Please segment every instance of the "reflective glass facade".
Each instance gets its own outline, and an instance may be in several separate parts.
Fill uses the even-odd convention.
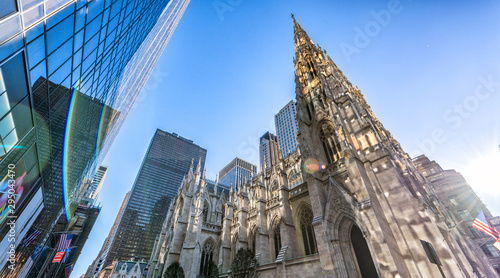
[[[234,159],[219,172],[219,183],[227,187],[233,186],[233,189],[238,187],[243,184],[246,180],[250,181],[254,175],[255,177],[257,173],[257,166],[252,164],[237,157]]]
[[[190,0],[166,0],[152,1],[130,0],[1,0],[0,13],[0,188],[8,187],[9,167],[15,167],[16,210],[11,214],[6,205],[7,194],[1,192],[0,201],[0,254],[1,277],[16,277],[36,244],[50,245],[54,236],[57,221],[63,216],[67,221],[71,218],[85,191],[80,188],[85,179],[91,180],[115,136],[146,81]],[[7,270],[5,252],[8,228],[6,224],[7,215],[20,218],[16,230],[16,271]],[[28,215],[23,212],[35,195],[43,191],[43,211]],[[43,232],[32,245],[27,248],[18,245],[29,230],[29,225]]]
[[[201,158],[201,171],[203,171],[206,157],[206,150],[196,145],[190,140],[183,138],[176,134],[157,130],[152,140],[135,181],[118,227],[104,266],[106,266],[114,260],[128,260],[134,258],[149,260],[157,236],[160,232],[171,201],[176,195],[184,177],[189,171],[190,167],[194,160],[194,168]]]
[[[297,142],[296,138],[298,131],[298,124],[296,116],[296,103],[292,100],[279,111],[275,116],[275,123],[277,135],[279,149],[281,150],[283,157],[287,157],[289,154],[297,151]]]

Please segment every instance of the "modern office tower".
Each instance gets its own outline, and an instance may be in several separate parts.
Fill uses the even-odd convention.
[[[81,189],[85,191],[83,195],[82,202],[89,205],[93,204],[96,200],[101,188],[108,169],[108,167],[103,165],[100,165],[97,170],[95,175],[94,176],[91,180],[84,180],[85,185],[81,186]]]
[[[273,166],[277,164],[280,158],[280,151],[278,147],[277,137],[273,134],[267,131],[260,139],[259,151],[260,155],[260,159],[261,171],[265,171],[269,169]]]
[[[50,243],[58,219],[62,216],[68,221],[78,206],[81,198],[79,188],[84,178],[92,177],[147,79],[190,0],[134,1],[113,1],[109,0],[89,1],[3,1],[0,10],[0,146],[0,185],[2,193],[8,183],[9,166],[15,169],[16,191],[19,197],[11,217],[17,217],[15,242],[16,252],[16,264],[14,270],[7,268],[6,252],[8,248],[6,217],[9,211],[5,208],[1,211],[0,226],[0,277],[16,277],[35,245]],[[43,232],[29,247],[18,247],[31,226]],[[93,155],[77,156],[81,149],[93,149]],[[0,200],[6,200],[3,192]]]
[[[106,266],[113,261],[129,260],[132,258],[149,260],[156,237],[160,232],[171,200],[176,194],[185,175],[189,172],[190,166],[194,164],[199,169],[204,169],[206,150],[193,143],[193,141],[184,138],[174,133],[169,133],[158,129],[154,135],[135,181],[118,226],[107,257],[104,264]]]
[[[257,166],[254,165],[237,157],[234,159],[219,172],[219,183],[223,185],[228,187],[232,185],[234,189],[237,188],[247,180],[251,180],[251,178],[257,174]]]
[[[481,210],[492,226],[500,229],[500,217],[494,217],[488,209],[469,185],[462,175],[454,170],[443,170],[439,164],[434,161],[429,160],[425,155],[420,155],[412,160],[415,165],[432,184],[437,194],[441,199],[447,208],[452,217],[456,219],[457,224],[452,231],[458,231],[465,236],[465,242],[459,242],[459,246],[466,255],[476,273],[482,273],[481,277],[494,277],[500,274],[500,251],[494,246],[495,240],[471,225]]]
[[[127,192],[121,205],[115,220],[107,237],[98,255],[89,267],[84,277],[87,278],[95,278],[101,271],[105,267],[104,262],[106,259],[110,248],[110,244],[113,240],[115,236],[116,228],[123,214],[123,211],[127,202],[128,198],[131,192]]]
[[[62,219],[67,223],[79,205],[84,193],[83,188],[87,186],[90,179],[89,175],[96,166],[96,151],[102,144],[96,140],[106,134],[114,123],[116,118],[121,113],[96,99],[88,96],[77,90],[71,93],[73,100],[71,114],[67,120],[69,97],[63,97],[68,88],[48,82],[49,88],[53,86],[57,87],[52,93],[54,104],[49,114],[50,128],[47,127],[43,119],[34,117],[38,124],[32,148],[24,155],[22,162],[15,163],[15,169],[20,171],[17,185],[20,193],[26,197],[25,202],[22,197],[19,201],[21,210],[24,206],[29,210],[22,210],[18,227],[21,234],[15,242],[19,243],[30,228],[42,232],[37,237],[34,245],[28,246],[20,245],[16,252],[17,259],[21,262],[19,266],[28,261],[28,257],[34,247],[40,243],[47,248],[52,248],[51,244],[55,234],[64,231],[65,225],[55,225]],[[2,274],[17,276],[20,269],[4,269]],[[41,193],[28,201],[33,186]],[[44,78],[39,78],[35,84],[48,83]],[[33,94],[34,99],[39,98],[41,90]],[[50,259],[41,255],[37,260],[45,260]],[[8,237],[4,237],[2,243],[8,244]],[[4,263],[6,258],[2,257],[0,262]],[[108,112],[103,114],[103,109]]]
[[[279,149],[280,149],[284,158],[285,158],[291,153],[295,152],[297,149],[297,142],[296,138],[298,131],[298,123],[296,115],[296,104],[292,99],[288,104],[283,107],[275,116],[275,123]]]

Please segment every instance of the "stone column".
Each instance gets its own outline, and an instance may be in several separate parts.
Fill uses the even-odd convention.
[[[188,217],[190,217],[191,202],[192,196],[186,193],[183,200],[183,206],[179,215],[177,219],[174,220],[178,222],[175,225],[174,232],[169,253],[165,261],[165,265],[164,269],[168,268],[172,262],[178,262],[182,248],[184,240],[184,235],[186,231],[188,222]]]
[[[289,198],[289,190],[286,186],[281,186],[279,193],[279,197],[281,201],[280,212],[284,224],[280,227],[281,235],[282,246],[288,246],[286,258],[291,258],[299,256],[299,251],[295,228],[293,221],[292,212],[290,205]]]
[[[220,268],[219,271],[223,273],[227,272],[230,266],[231,250],[231,228],[233,217],[233,207],[232,203],[227,203],[225,206],[225,213],[223,223],[221,239],[222,240],[219,255],[219,262],[218,264]]]
[[[239,224],[240,224],[238,233],[239,241],[237,245],[236,254],[239,248],[247,248],[248,246],[247,225],[247,218],[248,212],[247,208],[249,204],[249,202],[247,194],[243,192],[241,192],[237,197],[237,198],[241,198],[239,208],[238,206]]]
[[[331,257],[329,252],[329,248],[327,240],[327,236],[324,225],[323,216],[323,212],[325,207],[326,201],[326,193],[323,188],[323,184],[320,180],[310,174],[307,178],[307,183],[309,192],[309,196],[314,216],[312,225],[313,224],[321,266],[324,272],[325,277],[334,277],[334,264]]]
[[[266,200],[262,198],[259,198],[256,205],[257,213],[257,227],[258,231],[256,235],[256,254],[260,254],[259,260],[259,264],[262,264],[271,262],[269,251],[269,238],[267,228],[266,202]],[[260,196],[266,196],[264,194]]]

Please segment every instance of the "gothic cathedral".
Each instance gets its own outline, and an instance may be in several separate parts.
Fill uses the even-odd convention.
[[[442,205],[431,185],[415,167],[400,145],[376,118],[359,90],[352,85],[326,53],[313,42],[293,17],[295,53],[295,72],[299,151],[281,160],[279,164],[247,181],[239,188],[231,190],[206,180],[199,166],[190,170],[171,205],[161,233],[155,245],[149,267],[149,277],[161,277],[169,265],[178,261],[187,277],[202,277],[204,267],[210,260],[218,266],[220,277],[230,277],[230,267],[237,250],[250,247],[257,259],[259,277],[426,277],[442,277],[441,271],[448,277],[477,277],[467,259],[469,251],[459,244],[462,236],[451,228],[455,224]],[[441,263],[440,269],[430,262],[421,241],[431,243]]]

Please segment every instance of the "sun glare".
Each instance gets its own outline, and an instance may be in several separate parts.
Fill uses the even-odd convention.
[[[500,200],[500,150],[497,149],[486,155],[473,159],[468,163],[465,166],[461,172],[469,184],[483,199],[486,197],[495,200]]]

